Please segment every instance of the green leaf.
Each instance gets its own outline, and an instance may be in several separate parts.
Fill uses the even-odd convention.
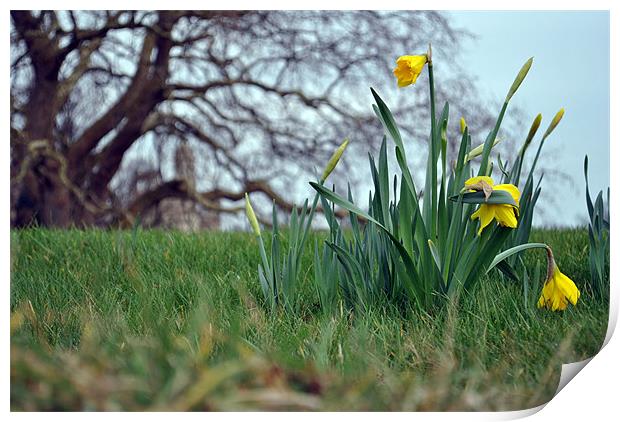
[[[404,154],[404,150],[397,146],[395,150],[397,161],[401,170],[403,179],[407,187],[411,193],[415,200],[416,204],[418,204],[418,199],[416,190],[414,182],[406,162],[406,159]]]
[[[430,249],[431,253],[431,254],[436,265],[437,271],[441,271],[442,266],[441,265],[439,254],[437,248],[430,238],[429,240],[428,238],[428,245]]]
[[[516,271],[508,262],[504,260],[505,261],[501,261],[496,265],[499,270],[506,276],[516,282],[520,282],[518,275]],[[526,282],[525,280],[524,278],[524,282]]]
[[[258,272],[259,280],[264,297],[267,302],[270,302],[271,299],[269,283],[267,281],[261,264],[259,264],[258,267]]]
[[[357,293],[357,297],[363,307],[367,303],[368,297],[368,293],[363,284],[364,279],[363,275],[364,273],[357,259],[343,248],[331,242],[327,242],[327,244],[336,254],[339,260],[342,264],[355,287],[355,292]]]
[[[371,92],[376,102],[376,107],[373,108],[381,121],[386,130],[399,148],[401,148],[404,157],[404,147],[400,133],[396,125],[396,123],[391,112],[385,103],[380,97],[375,90],[371,87]]]
[[[344,199],[335,193],[314,182],[310,182],[310,185],[316,190],[323,196],[335,204],[368,220],[374,223],[381,228],[387,231],[387,229],[378,221],[355,205],[348,201]]]
[[[388,212],[390,199],[389,188],[389,173],[387,161],[387,157],[386,138],[384,137],[380,150],[378,175],[379,181],[379,187],[381,198],[381,203],[380,203],[383,216],[384,225],[391,230],[391,223]]]
[[[467,192],[462,195],[462,203],[485,204],[506,204],[510,205],[517,206],[517,205],[511,194],[509,192],[500,190],[494,190],[489,197],[490,198],[485,198],[484,192],[480,191],[476,192]],[[456,202],[459,198],[459,195],[452,195],[449,199]]]
[[[589,190],[588,169],[588,157],[586,154],[584,161],[584,172],[586,184],[586,199],[587,207],[590,219],[591,221],[593,218],[593,205],[590,194]]]

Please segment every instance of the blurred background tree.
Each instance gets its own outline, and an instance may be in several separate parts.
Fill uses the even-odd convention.
[[[299,193],[306,194],[307,185],[345,136],[353,141],[338,172],[355,181],[360,167],[366,167],[366,152],[380,144],[382,130],[372,112],[369,86],[385,91],[396,86],[391,72],[398,55],[424,53],[431,40],[441,79],[438,100],[451,100],[451,140],[457,142],[458,117],[463,116],[482,133],[495,116],[482,106],[471,81],[458,64],[460,40],[472,35],[456,28],[438,12],[321,11],[11,11],[11,225],[19,227],[31,224],[60,227],[100,225],[129,226],[139,217],[143,225],[191,229],[221,227],[221,216],[239,213],[244,192],[253,193],[265,206],[273,200],[283,210],[290,210]],[[422,75],[417,89],[388,99],[408,142],[427,142],[428,130],[426,75]]]

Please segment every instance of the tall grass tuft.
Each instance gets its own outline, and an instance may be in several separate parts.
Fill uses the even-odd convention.
[[[594,203],[590,194],[588,176],[588,158],[586,154],[584,161],[584,171],[586,186],[586,200],[589,218],[588,230],[589,236],[589,261],[591,282],[590,285],[596,295],[602,296],[609,294],[610,243],[609,234],[610,225],[609,198],[609,188],[607,189],[606,206],[603,197],[603,191],[599,192]]]

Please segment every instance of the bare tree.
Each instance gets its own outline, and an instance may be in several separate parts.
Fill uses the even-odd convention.
[[[345,136],[352,137],[356,146],[346,155],[349,168],[358,166],[368,148],[381,140],[381,130],[371,112],[368,85],[383,90],[394,85],[391,72],[396,56],[424,52],[430,40],[437,54],[458,59],[458,40],[467,34],[453,28],[442,14],[434,12],[325,11],[104,11],[84,12],[62,11],[12,11],[11,57],[11,195],[12,225],[23,226],[33,221],[51,226],[129,223],[165,198],[185,198],[217,212],[235,213],[245,192],[257,192],[276,202],[281,209],[292,209],[292,187],[299,174],[310,175]],[[425,142],[429,128],[423,123],[428,99],[426,88],[401,95],[393,106],[408,140]],[[458,75],[458,63],[451,61],[452,73],[444,72],[438,98],[458,97],[462,110],[477,102],[473,88]],[[195,152],[196,183],[189,183],[173,171],[175,151],[180,142],[189,144]],[[482,111],[477,117],[483,124],[489,115]]]

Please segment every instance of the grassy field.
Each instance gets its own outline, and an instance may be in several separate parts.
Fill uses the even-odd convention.
[[[300,315],[271,314],[262,306],[256,270],[259,259],[255,238],[245,233],[209,232],[191,235],[157,231],[59,231],[34,229],[11,232],[11,410],[512,410],[532,407],[549,400],[558,385],[561,363],[583,360],[599,351],[607,328],[608,301],[594,297],[583,287],[588,277],[587,230],[534,231],[532,241],[544,241],[553,248],[560,269],[574,280],[583,293],[578,305],[561,314],[535,309],[540,286],[527,291],[494,272],[454,305],[425,314],[383,308],[364,314],[341,310],[330,316],[319,311],[317,294],[312,287],[312,252],[308,250],[303,263],[308,270],[301,292]],[[544,274],[545,261],[543,252],[527,252],[525,259],[532,272],[538,261]]]

